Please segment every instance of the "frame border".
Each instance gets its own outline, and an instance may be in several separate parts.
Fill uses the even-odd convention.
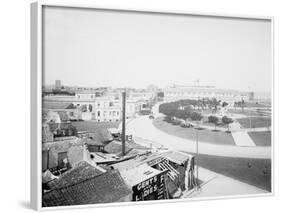
[[[99,4],[85,4],[79,1],[68,3],[59,1],[39,0],[39,1],[32,3],[30,7],[31,17],[30,23],[31,23],[30,35],[31,53],[30,51],[31,59],[30,63],[31,67],[31,124],[31,169],[30,173],[31,177],[30,181],[31,192],[30,196],[31,202],[31,208],[38,211],[58,210],[83,208],[92,208],[135,205],[143,205],[167,203],[184,202],[196,201],[215,200],[260,197],[274,196],[275,192],[275,177],[275,133],[275,120],[274,116],[275,112],[274,68],[275,69],[274,63],[275,59],[274,44],[275,39],[274,34],[274,16],[262,16],[235,14],[212,13],[181,10],[168,10],[164,9],[116,6],[107,6]],[[84,9],[90,9],[125,12],[148,13],[153,14],[174,15],[191,16],[217,18],[258,20],[259,21],[269,21],[271,24],[271,102],[272,117],[271,146],[271,192],[259,194],[240,195],[228,196],[218,196],[202,198],[176,199],[172,200],[143,202],[133,202],[111,203],[99,204],[77,205],[54,207],[42,207],[42,195],[41,164],[42,158],[41,147],[41,143],[42,133],[41,123],[42,119],[42,83],[43,61],[42,57],[43,49],[42,37],[43,35],[43,20],[42,13],[44,6],[73,8]]]

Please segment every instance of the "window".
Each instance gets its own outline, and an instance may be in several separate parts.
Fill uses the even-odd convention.
[[[109,102],[109,106],[112,107],[113,106],[113,102]]]

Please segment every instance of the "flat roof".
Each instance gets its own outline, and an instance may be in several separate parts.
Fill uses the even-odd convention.
[[[151,167],[146,164],[141,164],[143,165],[140,165],[131,169],[125,170],[120,171],[121,176],[128,185],[133,186],[142,182],[146,180],[159,174],[163,173],[163,171],[158,170]]]

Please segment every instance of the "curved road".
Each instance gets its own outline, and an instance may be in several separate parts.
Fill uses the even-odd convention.
[[[127,129],[128,133],[133,135],[135,142],[148,145],[159,146],[163,145],[164,147],[169,148],[175,150],[188,152],[192,153],[196,153],[196,143],[195,141],[182,138],[168,134],[158,129],[152,124],[152,120],[147,117],[149,116],[139,116],[127,124]],[[267,159],[271,159],[271,147],[249,147],[229,146],[219,145],[201,142],[199,142],[199,153],[202,154],[229,157],[254,158]]]

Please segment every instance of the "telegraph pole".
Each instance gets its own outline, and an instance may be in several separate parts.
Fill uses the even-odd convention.
[[[198,144],[199,146],[198,141],[198,131],[199,125],[197,122],[196,137],[196,158],[197,156],[196,162],[197,166],[196,164],[196,179],[197,177],[196,185],[196,189],[198,192],[199,188],[199,174],[198,170],[199,160],[199,149]]]
[[[125,146],[126,136],[125,132],[126,124],[126,91],[125,89],[122,93],[122,155],[125,156]]]

